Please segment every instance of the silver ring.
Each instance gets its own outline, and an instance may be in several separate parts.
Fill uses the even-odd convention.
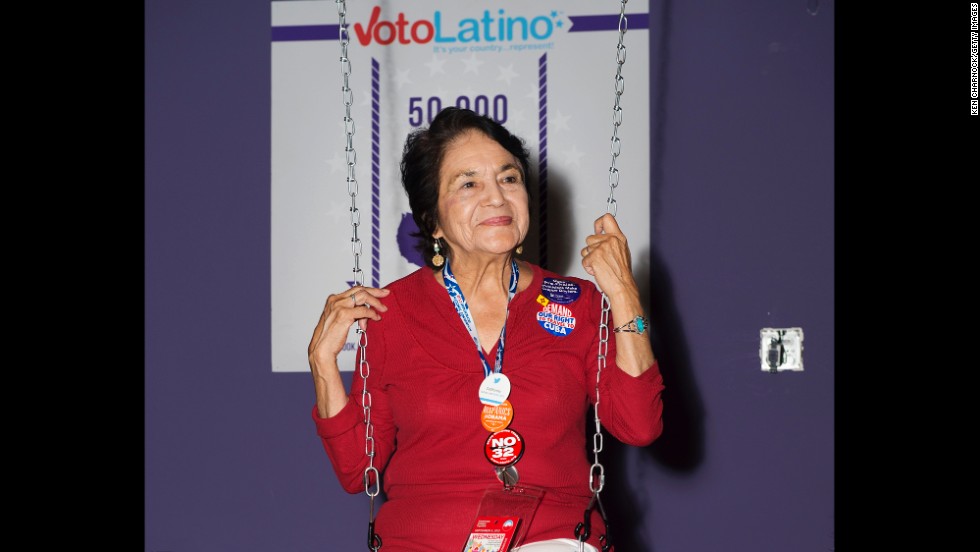
[[[357,290],[350,295],[350,299],[352,300],[353,306],[357,307],[357,303],[355,298],[358,293]]]

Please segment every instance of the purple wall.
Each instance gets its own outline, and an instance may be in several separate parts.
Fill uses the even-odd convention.
[[[603,494],[620,552],[820,552],[834,548],[834,4],[815,0],[713,1],[651,2],[652,148],[651,263],[652,313],[666,386],[665,436],[646,450],[608,444],[603,461],[610,480]],[[345,494],[338,485],[308,417],[314,394],[307,374],[273,374],[270,365],[270,2],[266,1],[145,1],[145,551],[150,552],[277,552],[366,550],[366,496]],[[759,370],[759,329],[798,326],[804,331],[804,373],[767,374]]]

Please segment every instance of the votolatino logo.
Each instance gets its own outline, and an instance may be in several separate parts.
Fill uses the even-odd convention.
[[[381,19],[381,6],[375,6],[366,25],[359,23],[353,24],[354,36],[363,47],[373,43],[381,45],[401,44],[454,43],[503,42],[520,41],[545,41],[551,38],[556,29],[564,25],[558,11],[552,11],[548,14],[531,17],[508,15],[504,9],[497,10],[497,15],[491,15],[490,10],[484,10],[479,18],[462,18],[455,22],[443,21],[443,12],[436,10],[430,19],[408,20],[403,12],[399,12],[393,20]]]

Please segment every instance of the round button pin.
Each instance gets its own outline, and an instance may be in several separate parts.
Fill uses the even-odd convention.
[[[508,377],[501,373],[492,373],[482,382],[479,391],[480,402],[486,405],[501,405],[508,397],[511,390],[511,385]]]
[[[514,412],[511,403],[505,399],[501,405],[484,405],[481,414],[481,422],[483,426],[487,431],[494,432],[502,430],[508,427],[512,421]]]
[[[508,466],[514,464],[520,459],[524,452],[524,444],[520,435],[515,431],[507,429],[491,433],[485,444],[485,454],[488,460],[496,466]]]

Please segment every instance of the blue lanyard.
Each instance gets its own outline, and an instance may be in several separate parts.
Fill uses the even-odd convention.
[[[443,267],[443,276],[446,288],[459,316],[472,338],[484,368],[485,377],[490,377],[491,369],[484,355],[470,310],[461,290],[450,268],[450,263],[448,257]],[[511,263],[512,271],[508,295],[507,318],[509,315],[509,305],[516,292],[519,275],[518,265],[513,258]],[[501,330],[497,351],[495,368],[493,372],[498,373],[502,372],[502,361],[504,349],[504,342],[507,317]]]

